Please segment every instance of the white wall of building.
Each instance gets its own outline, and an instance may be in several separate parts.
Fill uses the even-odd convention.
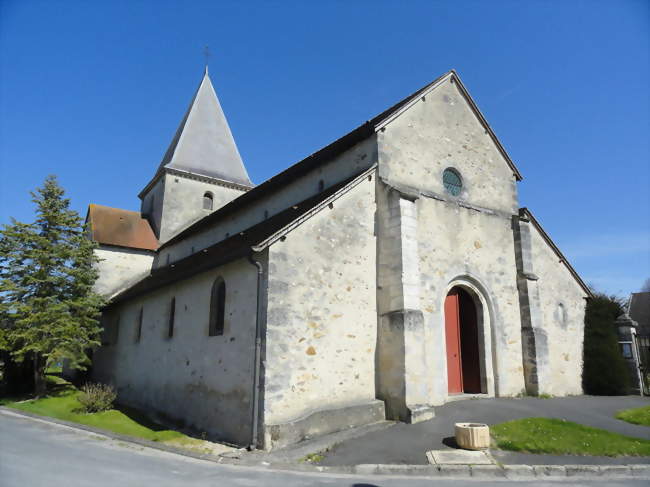
[[[423,314],[424,326],[420,342],[424,342],[423,364],[411,365],[410,377],[420,382],[419,398],[434,406],[447,401],[447,384],[444,313],[445,296],[453,285],[462,285],[482,302],[484,336],[480,337],[484,354],[482,367],[487,393],[504,396],[520,394],[523,389],[521,334],[513,235],[511,219],[518,209],[515,175],[492,139],[454,83],[448,79],[392,120],[378,133],[379,173],[385,186],[378,187],[379,225],[379,273],[378,302],[380,315],[403,308],[420,310]],[[395,234],[394,217],[397,207],[391,204],[391,186],[405,193],[402,202],[411,199],[413,217],[401,224],[400,235]],[[445,191],[442,172],[451,166],[461,175],[463,186],[460,195],[454,196]],[[402,219],[408,216],[403,208]]]
[[[105,313],[104,322],[108,324],[108,336],[114,336],[113,328],[119,317],[119,330],[117,343],[102,347],[95,352],[93,362],[93,373],[95,380],[116,385],[118,392],[118,401],[182,421],[199,432],[205,432],[210,436],[245,445],[251,441],[251,397],[256,308],[256,269],[247,260],[239,260],[112,307]],[[225,332],[223,336],[208,336],[211,285],[220,275],[226,282]],[[177,300],[173,338],[168,337],[169,308],[172,297]],[[136,342],[137,317],[143,308],[143,323],[140,341]]]
[[[538,278],[537,282],[542,321],[543,334],[538,334],[536,345],[539,379],[539,392],[558,396],[582,394],[582,378],[585,301],[587,295],[556,254],[532,224],[531,227],[531,240],[533,269]]]
[[[93,251],[100,261],[96,264],[99,272],[99,276],[94,286],[95,292],[105,296],[110,296],[136,282],[147,274],[151,268],[155,254],[151,251],[127,248],[105,245],[101,245]]]
[[[164,173],[164,204],[160,237],[161,244],[165,242],[198,220],[215,211],[244,193],[244,190],[234,185],[216,184],[204,178],[193,178],[172,173]],[[203,197],[206,192],[210,192],[213,196],[213,206],[212,210],[203,209]]]
[[[317,411],[373,402],[375,398],[376,295],[374,221],[375,205],[373,181],[365,179],[350,191],[335,201],[332,209],[325,208],[288,234],[285,241],[278,241],[269,248],[269,267],[265,388],[265,420],[267,424],[287,423]]]

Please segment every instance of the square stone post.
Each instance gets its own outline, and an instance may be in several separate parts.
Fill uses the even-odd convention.
[[[383,217],[380,226],[380,241],[379,264],[382,269],[380,280],[384,297],[378,322],[377,368],[377,393],[379,398],[385,401],[387,418],[413,423],[434,417],[433,409],[428,403],[428,378],[430,372],[427,368],[423,314],[420,309],[420,277],[417,232],[417,194],[404,193],[390,187],[386,194],[386,208],[382,208]]]
[[[546,332],[544,331],[538,282],[538,278],[533,269],[530,222],[523,214],[513,217],[513,224],[517,270],[517,284],[519,296],[521,323],[523,364],[526,393],[530,395],[538,395],[543,392],[545,382],[549,370],[548,355],[548,340]]]

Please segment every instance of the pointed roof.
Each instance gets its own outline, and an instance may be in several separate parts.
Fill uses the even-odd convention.
[[[172,169],[210,177],[250,187],[253,185],[244,166],[226,119],[212,84],[206,67],[202,80],[162,160],[154,178],[166,168]]]

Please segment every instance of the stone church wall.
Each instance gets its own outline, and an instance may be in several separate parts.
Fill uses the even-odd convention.
[[[374,175],[371,181],[364,179],[350,191],[334,201],[333,208],[325,208],[287,235],[285,241],[278,241],[269,248],[268,308],[266,342],[265,400],[266,448],[294,442],[306,437],[348,427],[356,422],[365,423],[384,419],[383,403],[375,399],[376,296],[374,218],[375,211]]]
[[[228,203],[244,193],[244,191],[236,188],[219,185],[174,174],[167,173],[163,176],[164,180],[164,192],[165,210],[162,216],[162,224],[159,241],[163,243],[198,220]],[[203,210],[203,197],[206,191],[213,195],[213,210]],[[164,260],[160,263],[165,264]]]
[[[441,199],[450,199],[508,215],[516,214],[518,210],[516,179],[511,169],[455,84],[446,79],[429,93],[387,124],[378,134],[379,154],[379,177],[393,183],[417,188]],[[448,166],[459,169],[463,182],[463,189],[458,198],[451,198],[444,188],[441,175]]]
[[[335,158],[329,162],[300,177],[266,197],[247,206],[229,218],[167,247],[160,251],[159,261],[161,265],[166,264],[168,254],[171,262],[185,257],[191,254],[193,250],[198,251],[224,239],[255,224],[262,222],[266,217],[274,215],[293,205],[320,193],[319,184],[323,180],[324,189],[363,171],[377,162],[376,137],[370,137]]]
[[[533,225],[530,225],[533,271],[538,278],[536,282],[538,288],[542,330],[538,333],[536,346],[539,378],[539,392],[554,395],[582,395],[582,354],[583,350],[585,302],[586,294],[566,267]]]
[[[426,416],[426,405],[443,404],[448,397],[444,310],[445,296],[453,285],[461,285],[473,295],[481,312],[481,373],[484,392],[490,395],[516,395],[524,389],[520,322],[513,237],[511,218],[518,210],[516,179],[510,166],[455,84],[447,79],[385,124],[378,134],[379,171],[378,202],[379,221],[378,304],[381,332],[391,334],[394,327],[387,322],[399,312],[422,321],[421,330],[404,325],[404,343],[412,348],[387,350],[380,356],[391,358],[390,363],[401,353],[405,357],[400,374],[406,374],[406,405],[410,410],[410,421],[416,421],[419,410]],[[453,197],[443,186],[443,171],[450,166],[459,172],[463,183],[461,193]],[[387,382],[383,394],[389,396],[395,392]],[[385,346],[390,348],[395,341],[389,336]],[[380,376],[391,376],[379,370]]]
[[[483,313],[484,333],[479,338],[482,342],[484,352],[481,374],[484,378],[484,392],[491,395],[508,396],[519,394],[523,389],[521,332],[513,238],[510,220],[501,216],[482,213],[455,205],[426,198],[419,200],[419,215],[418,235],[421,277],[420,290],[420,301],[425,321],[428,367],[431,371],[437,371],[431,382],[431,397],[434,404],[444,403],[447,398],[447,369],[445,339],[444,300],[452,285],[460,285],[480,299],[479,313]]]
[[[94,286],[94,291],[105,296],[110,296],[134,283],[149,272],[154,258],[154,253],[150,251],[102,245],[95,250],[95,255],[101,260],[96,264],[99,271],[99,277]]]
[[[156,413],[172,420],[187,421],[186,425],[211,436],[242,445],[250,444],[252,374],[256,310],[256,268],[245,260],[240,260],[112,307],[105,313],[104,322],[108,324],[107,334],[110,344],[102,347],[95,352],[93,370],[95,380],[113,384],[118,388],[118,401]],[[208,336],[211,284],[220,276],[226,281],[225,332],[223,336]],[[169,310],[171,298],[175,296],[175,319],[173,337],[168,337]],[[137,326],[140,309],[144,309],[140,341],[136,341]],[[119,317],[118,333],[114,329]]]

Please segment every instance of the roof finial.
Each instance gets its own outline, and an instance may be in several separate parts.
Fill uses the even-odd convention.
[[[205,59],[205,75],[208,75],[208,68],[209,58],[211,54],[208,45],[205,45],[204,48],[203,52]]]

